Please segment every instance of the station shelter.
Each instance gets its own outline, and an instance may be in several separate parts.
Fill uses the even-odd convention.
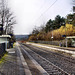
[[[66,37],[67,41],[67,46],[75,47],[75,36],[68,36]]]
[[[7,49],[9,46],[9,41],[11,37],[10,35],[1,35],[0,38],[0,43],[5,43],[5,48]]]

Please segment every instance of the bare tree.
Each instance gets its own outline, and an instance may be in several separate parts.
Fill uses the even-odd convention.
[[[0,16],[1,20],[0,29],[0,34],[3,34],[3,32],[4,20],[5,19],[4,16],[4,11],[5,7],[4,4],[5,6],[4,2],[5,4],[4,0],[0,0]]]
[[[12,29],[14,24],[16,24],[16,20],[14,19],[15,17],[14,18],[13,14],[8,7],[7,8],[6,1],[4,0],[0,0],[1,1],[0,12],[1,22],[0,26],[1,24],[0,28],[1,26],[1,34],[8,34],[9,32],[12,33],[13,29]]]
[[[12,28],[13,30],[13,25],[16,24],[16,20],[15,19],[14,20],[15,16],[14,17],[12,12],[9,11],[11,10],[7,8],[5,12],[5,20],[6,24],[4,30],[5,28],[5,33],[7,34],[13,31]]]

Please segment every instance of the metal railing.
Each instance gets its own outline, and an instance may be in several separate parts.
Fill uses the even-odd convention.
[[[66,45],[64,39],[61,43],[61,41],[28,41],[31,42],[35,43],[48,44],[58,46],[65,47]]]

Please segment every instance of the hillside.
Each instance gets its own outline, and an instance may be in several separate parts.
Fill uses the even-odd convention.
[[[71,24],[66,24],[66,28],[65,26],[62,26],[58,29],[56,29],[47,33],[43,32],[40,32],[36,35],[31,35],[29,39],[30,40],[37,40],[38,37],[38,40],[48,41],[52,40],[51,36],[52,38],[52,32],[53,34],[53,40],[61,40],[65,38],[61,36],[64,36],[62,35],[71,36],[75,36],[75,26]]]
[[[15,35],[16,40],[23,40],[28,39],[29,35]]]

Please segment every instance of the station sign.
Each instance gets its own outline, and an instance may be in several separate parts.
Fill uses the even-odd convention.
[[[66,37],[66,35],[62,35],[62,37]]]

